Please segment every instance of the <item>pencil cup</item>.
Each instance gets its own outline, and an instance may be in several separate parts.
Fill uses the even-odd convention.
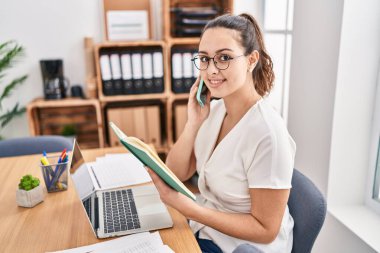
[[[49,165],[40,165],[42,172],[47,191],[50,193],[51,192],[55,192],[67,190],[68,184],[68,167],[69,161],[63,162],[58,163],[59,159],[59,156],[48,156],[46,157],[49,163]]]

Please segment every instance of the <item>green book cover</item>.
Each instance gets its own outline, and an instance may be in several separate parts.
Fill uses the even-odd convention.
[[[129,137],[124,134],[114,123],[110,122],[110,125],[112,129],[118,137],[121,143],[138,159],[145,165],[150,168],[163,180],[170,186],[177,191],[192,199],[192,200],[196,200],[196,197],[166,166],[164,162],[150,149],[150,147],[140,140],[134,137]]]

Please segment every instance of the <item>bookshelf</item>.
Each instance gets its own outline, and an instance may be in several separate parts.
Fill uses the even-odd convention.
[[[175,30],[177,25],[175,8],[183,6],[193,8],[205,8],[212,5],[217,11],[217,15],[227,12],[232,12],[233,4],[233,0],[195,0],[191,1],[177,0],[162,0],[163,32],[163,41],[145,41],[123,42],[118,43],[110,42],[106,42],[98,44],[94,47],[95,53],[95,61],[99,99],[103,111],[104,125],[105,145],[112,145],[113,135],[109,130],[107,125],[111,118],[108,112],[116,110],[111,108],[116,108],[117,118],[124,118],[124,121],[130,117],[130,111],[136,109],[141,111],[139,107],[144,106],[154,106],[159,107],[159,122],[151,123],[161,131],[161,143],[154,143],[156,150],[165,154],[169,150],[182,131],[187,118],[186,104],[188,99],[188,95],[187,90],[179,93],[173,91],[173,78],[172,59],[173,53],[183,50],[189,52],[196,51],[199,43],[199,36],[195,37],[185,37],[176,35]],[[164,78],[164,90],[159,93],[131,94],[113,95],[105,95],[102,91],[102,76],[100,61],[100,57],[101,51],[108,48],[112,50],[121,51],[130,49],[130,51],[143,51],[153,47],[159,47],[162,49]],[[138,132],[134,131],[124,123],[119,123],[122,125],[121,129],[132,135],[139,135]],[[144,128],[143,124],[139,127],[135,125],[133,129]],[[148,121],[138,120],[141,124]],[[195,79],[195,76],[192,76],[193,79],[191,85]],[[140,116],[139,119],[147,117]]]
[[[180,6],[200,9],[201,10],[210,6],[216,10],[217,15],[227,12],[232,12],[233,6],[233,0],[162,0],[162,29],[163,39],[159,41],[150,40],[138,41],[113,42],[107,41],[94,45],[90,39],[85,39],[87,87],[91,84],[93,94],[97,94],[96,98],[79,101],[75,100],[35,101],[28,106],[29,123],[32,135],[46,134],[46,122],[40,119],[43,108],[54,107],[59,111],[62,106],[73,113],[86,104],[92,111],[92,121],[88,121],[95,125],[93,138],[97,140],[88,145],[91,147],[97,145],[101,147],[118,145],[108,125],[108,121],[114,121],[124,131],[129,135],[138,136],[145,141],[153,144],[158,153],[165,156],[181,133],[187,118],[186,106],[189,94],[185,90],[180,93],[173,92],[172,63],[173,53],[183,50],[189,53],[197,51],[200,36],[177,36],[176,31],[178,24],[176,17],[176,11]],[[161,90],[144,91],[136,92],[128,90],[127,84],[115,92],[110,92],[104,89],[104,82],[101,57],[107,54],[110,65],[112,54],[118,54],[122,72],[123,68],[122,56],[128,53],[132,59],[133,54],[140,54],[143,62],[143,53],[150,53],[154,63],[155,52],[162,52],[162,67],[163,77]],[[114,9],[122,9],[118,0],[103,0],[107,2],[105,10]],[[191,85],[197,76],[193,75]],[[152,13],[148,10],[151,22]],[[150,108],[149,112],[143,108]],[[78,121],[77,125],[84,124]],[[129,6],[127,10],[133,8]],[[149,8],[140,6],[139,8]],[[123,82],[123,77],[119,77]]]

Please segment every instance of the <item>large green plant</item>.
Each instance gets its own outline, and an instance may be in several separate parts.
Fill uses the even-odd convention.
[[[10,97],[13,91],[27,79],[27,75],[22,76],[14,79],[10,81],[3,85],[6,70],[14,66],[14,65],[20,57],[24,55],[24,48],[17,43],[13,41],[8,41],[4,43],[0,43],[0,87],[4,90],[2,90],[0,98],[0,132],[14,117],[21,116],[26,111],[25,107],[20,107],[18,102],[12,108],[5,111],[3,107],[3,102],[5,98]],[[1,134],[0,139],[2,139]]]

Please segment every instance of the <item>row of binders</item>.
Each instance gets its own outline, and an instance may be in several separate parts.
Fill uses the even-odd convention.
[[[160,93],[164,91],[164,82],[163,59],[162,50],[154,50],[151,49],[147,50],[131,51],[131,50],[119,52],[121,51],[100,52],[100,65],[102,82],[103,94],[107,96],[115,95],[153,93]]]
[[[199,74],[199,70],[196,68],[191,60],[198,54],[196,50],[185,49],[177,50],[173,50],[171,58],[172,58],[172,91],[175,93],[188,93],[191,87],[195,81]]]

